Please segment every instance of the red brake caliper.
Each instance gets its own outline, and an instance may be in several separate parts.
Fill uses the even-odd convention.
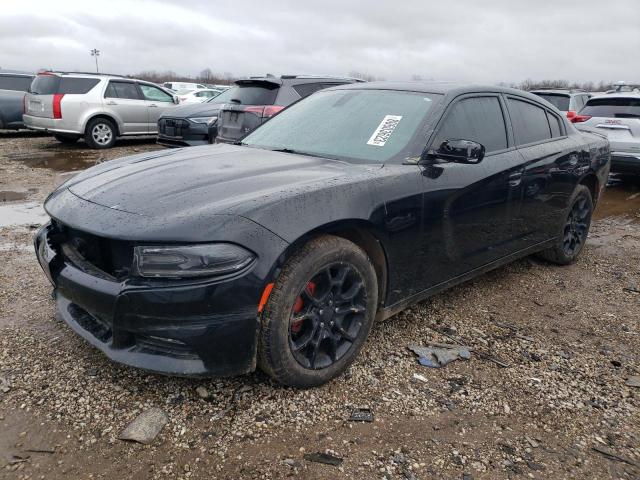
[[[293,313],[298,313],[303,309],[304,305],[304,301],[301,295],[296,300],[293,309]],[[304,321],[300,320],[292,323],[290,328],[292,333],[298,333],[301,329]],[[309,282],[306,287],[307,291],[312,295],[316,294],[315,293],[316,284],[313,282]]]

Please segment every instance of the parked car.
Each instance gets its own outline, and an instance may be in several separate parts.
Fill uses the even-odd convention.
[[[176,106],[179,100],[172,92],[152,83],[116,76],[79,73],[45,72],[35,77],[26,96],[24,122],[28,128],[52,133],[58,141],[65,143],[75,143],[81,136],[91,148],[108,148],[114,145],[117,137],[133,135],[155,135],[157,131],[157,120],[163,112]]]
[[[574,117],[578,111],[582,109],[592,94],[583,90],[575,89],[541,89],[532,91],[530,93],[537,95],[546,100],[557,108],[562,112],[570,119]]]
[[[640,93],[612,93],[601,96],[591,98],[580,112],[571,119],[573,123],[594,128],[598,131],[607,135],[611,145],[612,155],[611,168],[612,172],[636,174],[640,174]]]
[[[222,106],[219,113],[217,122],[210,130],[210,141],[214,140],[218,143],[235,143],[239,141],[255,129],[292,103],[323,89],[348,83],[353,83],[360,80],[346,78],[303,76],[284,76],[279,79],[275,78],[266,78],[262,80],[267,84],[271,84],[272,88],[265,90],[265,95],[253,99],[251,103],[245,102],[241,104],[233,101]]]
[[[253,106],[261,105],[269,107],[261,110],[261,115],[266,118],[282,108],[307,95],[329,82],[336,84],[352,83],[357,80],[347,78],[315,77],[288,75],[278,78],[273,76],[255,77],[236,81],[233,87],[204,103],[181,106],[161,116],[158,123],[158,143],[167,146],[192,146],[212,143],[217,134],[217,121],[221,105],[230,103],[244,106],[248,105]]]
[[[244,139],[243,145],[220,145],[142,154],[103,163],[75,176],[49,196],[44,205],[52,221],[38,231],[34,240],[38,259],[55,288],[57,311],[70,327],[113,360],[145,369],[180,375],[231,375],[253,371],[257,365],[281,383],[306,388],[327,382],[344,371],[355,358],[376,319],[384,319],[437,292],[534,252],[559,265],[574,262],[584,246],[594,208],[606,183],[610,161],[609,146],[605,137],[577,131],[553,106],[533,95],[513,89],[446,84],[377,82],[338,86],[323,90],[287,108]]]
[[[30,85],[34,75],[26,72],[0,71],[0,129],[19,129],[24,127],[22,117],[24,105],[24,96]]]
[[[224,90],[214,89],[208,89],[192,90],[184,90],[176,92],[176,94],[179,98],[180,104],[188,104],[201,103],[210,99],[220,94]]]
[[[175,92],[181,90],[192,90],[203,89],[207,88],[205,85],[197,83],[187,82],[166,82],[162,84],[164,88],[171,90]]]

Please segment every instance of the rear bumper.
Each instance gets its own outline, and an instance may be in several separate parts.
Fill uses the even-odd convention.
[[[83,133],[79,127],[70,125],[62,119],[57,119],[33,116],[24,114],[23,117],[23,122],[26,127],[33,130],[42,131],[53,133],[64,133],[80,135]]]
[[[90,273],[73,263],[52,247],[48,225],[39,230],[33,239],[38,259],[45,273],[54,286],[57,316],[64,321],[79,335],[114,361],[134,367],[165,374],[193,376],[226,376],[246,373],[255,369],[257,336],[259,328],[256,306],[246,300],[260,295],[257,286],[245,276],[225,281],[203,281],[196,283],[159,283],[143,286]],[[242,291],[246,295],[237,295],[236,291]]]
[[[636,154],[623,152],[612,152],[611,157],[611,172],[618,173],[625,173],[640,174],[640,154]]]

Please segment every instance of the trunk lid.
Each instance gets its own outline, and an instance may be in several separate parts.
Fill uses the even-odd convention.
[[[54,118],[53,109],[54,94],[58,92],[60,84],[60,76],[49,74],[40,74],[35,77],[27,94],[25,101],[25,114],[37,117]]]
[[[580,112],[580,116],[588,117],[581,124],[589,126],[607,135],[613,152],[619,152],[640,153],[640,96],[613,96],[597,97],[589,100],[585,106]]]

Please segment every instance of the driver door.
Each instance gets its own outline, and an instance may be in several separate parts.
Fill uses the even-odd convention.
[[[449,106],[438,125],[429,149],[436,150],[447,139],[473,140],[485,146],[485,156],[479,164],[466,164],[437,160],[423,172],[424,191],[423,204],[423,239],[430,263],[425,269],[426,274],[424,280],[426,289],[493,262],[514,252],[513,221],[519,209],[522,158],[514,147],[506,115],[506,110],[502,97],[498,94],[472,94],[459,97]]]

